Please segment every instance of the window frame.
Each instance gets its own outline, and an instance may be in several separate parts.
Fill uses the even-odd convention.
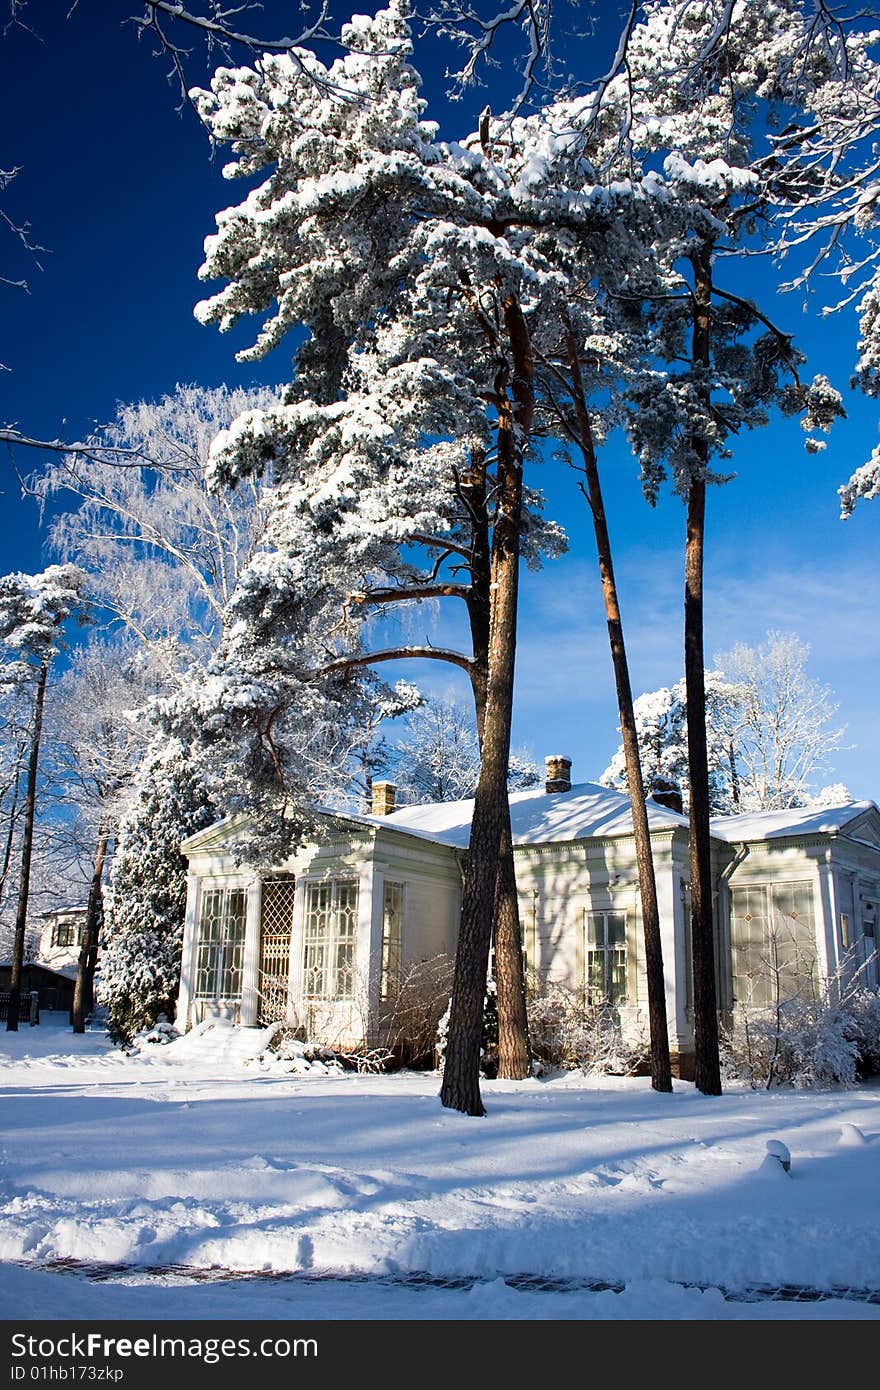
[[[406,893],[406,884],[403,880],[383,879],[382,928],[380,962],[379,996],[381,1002],[393,1001],[400,993],[403,976],[403,945]],[[397,894],[397,907],[392,909],[395,919],[392,929],[389,924],[389,889],[392,897]]]
[[[628,1003],[630,990],[628,976],[629,914],[625,908],[612,907],[607,909],[585,908],[583,925],[584,937],[584,994],[588,1004],[601,1007],[620,1008]],[[591,958],[598,958],[601,965],[602,982],[600,991],[591,981]],[[611,918],[622,919],[623,931],[621,941],[611,941],[609,927]],[[590,937],[591,923],[598,920],[602,923],[601,939]],[[615,968],[622,983],[622,989],[615,998]]]
[[[815,898],[815,884],[813,878],[801,878],[730,884],[729,912],[730,916],[730,941],[734,1003],[749,1007],[768,1008],[775,1003],[774,973],[777,977],[781,988],[780,998],[815,997],[821,969]],[[808,924],[807,942],[798,942],[796,929],[790,933],[796,956],[790,961],[773,961],[774,952],[779,952],[779,922],[799,921],[804,916]],[[763,968],[740,970],[740,966],[757,947],[745,940],[739,924],[755,920],[761,924],[762,938],[758,966]],[[783,911],[786,894],[794,904],[799,893],[808,911]],[[760,896],[760,913],[754,913],[746,895]],[[738,997],[744,986],[749,991],[749,998]],[[807,962],[805,970],[797,968],[802,960]],[[746,912],[736,911],[745,902]],[[766,992],[766,1000],[759,997]]]
[[[247,888],[240,884],[220,884],[203,885],[200,895],[198,925],[196,941],[193,998],[197,1002],[219,1004],[240,1003],[243,990],[244,951],[247,917]],[[205,927],[209,917],[219,925],[215,937],[205,939]],[[210,911],[208,905],[219,898],[219,910]],[[208,988],[206,976],[215,982]],[[235,910],[232,905],[237,898]]]
[[[355,991],[355,969],[359,916],[360,884],[356,875],[329,879],[313,879],[305,882],[302,964],[303,997],[309,1000],[344,1001],[353,999]],[[320,978],[320,989],[311,988],[310,976]],[[325,897],[324,906],[313,907],[314,899]],[[353,889],[353,899],[343,900]],[[317,921],[313,920],[313,911],[321,915]],[[343,914],[347,915],[343,931]],[[340,978],[345,986],[340,989]]]
[[[75,947],[82,943],[79,939],[80,933],[77,928],[77,923],[72,920],[68,919],[63,921],[56,921],[52,935],[52,944],[54,948],[63,949]],[[62,940],[62,931],[65,935]]]

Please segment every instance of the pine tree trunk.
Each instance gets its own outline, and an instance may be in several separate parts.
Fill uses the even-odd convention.
[[[667,1020],[666,995],[658,901],[645,794],[630,678],[608,529],[591,425],[582,384],[576,338],[570,325],[567,329],[567,347],[581,451],[584,460],[585,490],[592,514],[615,682],[629,796],[631,802],[640,894],[648,992],[652,1088],[662,1092],[671,1092],[672,1082]]]
[[[25,802],[20,881],[14,937],[7,1018],[7,1031],[17,1031],[20,1012],[21,986],[29,893],[36,799],[37,778],[45,696],[49,667],[48,660],[41,663],[37,687]]]
[[[98,837],[89,894],[84,937],[79,955],[71,1018],[74,1033],[81,1034],[85,1032],[85,1021],[92,1009],[94,1000],[94,978],[97,960],[100,930],[103,914],[102,879],[109,835],[105,830],[101,830]]]
[[[531,1074],[522,943],[509,808],[509,800],[505,797],[505,814],[497,870],[495,896],[495,961],[498,1020],[498,1077],[517,1081]]]
[[[496,384],[499,403],[496,517],[492,538],[491,613],[487,694],[483,730],[481,768],[476,793],[462,903],[441,1099],[443,1105],[474,1116],[485,1114],[479,1084],[482,1021],[487,967],[492,935],[499,857],[508,816],[507,781],[510,747],[518,601],[519,537],[522,520],[522,441],[530,435],[533,409],[531,345],[520,307],[512,296],[503,303],[505,326],[512,359],[512,374],[506,363],[500,368]]]
[[[12,857],[12,850],[17,820],[18,803],[20,791],[21,769],[21,763],[23,759],[23,748],[19,750],[13,789],[13,798],[8,817],[8,825],[3,855],[2,867],[0,867],[0,902],[2,902]]]
[[[506,795],[509,754],[517,600],[517,551],[499,547],[496,538],[495,590],[492,655],[480,774],[476,792],[462,902],[441,1098],[443,1105],[476,1116],[485,1114],[479,1086],[483,1010],[488,961],[492,935],[498,861],[507,811]]]
[[[494,912],[495,969],[497,990],[498,1031],[498,1074],[500,1078],[518,1080],[531,1075],[520,925],[507,786],[505,782],[505,824],[498,856]],[[460,482],[460,491],[472,521],[471,589],[468,602],[473,658],[471,678],[475,704],[478,738],[482,749],[488,684],[489,654],[491,635],[491,560],[484,460],[474,458],[471,470]]]
[[[694,988],[695,1085],[706,1095],[721,1095],[711,872],[710,811],[703,634],[704,619],[703,584],[706,482],[705,473],[708,463],[708,444],[704,437],[695,437],[693,444],[701,468],[692,473],[688,495],[685,571],[685,670],[690,798],[691,921]],[[694,259],[696,307],[693,331],[693,358],[695,365],[708,368],[711,361],[710,321],[711,299],[711,248],[704,244]]]

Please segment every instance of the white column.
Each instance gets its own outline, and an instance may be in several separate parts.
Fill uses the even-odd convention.
[[[383,896],[383,876],[376,869],[372,854],[359,876],[358,915],[358,931],[355,956],[355,990],[366,1002],[366,1016],[362,1019],[367,1046],[372,1045],[374,1040],[372,1036],[378,1012],[378,994],[381,963],[381,943]]]
[[[655,858],[655,872],[662,953],[664,966],[667,1024],[669,1029],[671,1051],[691,1050],[693,1043],[693,1026],[687,1010],[687,956],[685,942],[685,925],[681,893],[681,875],[672,863],[657,863]]]
[[[195,872],[190,870],[187,875],[187,886],[185,918],[182,946],[180,983],[177,1005],[177,1025],[184,1030],[190,1025],[190,1007],[195,985],[198,913],[199,878]]]
[[[302,975],[302,966],[304,950],[305,916],[309,881],[302,873],[297,873],[295,882],[293,922],[292,930],[288,984],[287,1018],[290,1023],[303,1023],[304,1017]]]
[[[825,863],[818,863],[818,904],[820,910],[817,914],[816,939],[819,969],[823,978],[827,980],[836,972],[838,961],[837,949],[839,910],[836,876],[830,864],[830,854],[827,854]]]
[[[240,1019],[242,1026],[257,1027],[259,1002],[259,978],[261,935],[261,913],[262,883],[258,877],[249,882],[246,892],[246,913],[242,979],[242,994],[240,1010]]]

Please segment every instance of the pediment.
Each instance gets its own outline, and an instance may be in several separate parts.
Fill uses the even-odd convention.
[[[875,806],[871,806],[841,828],[840,834],[845,837],[869,844],[880,851],[880,810]]]
[[[181,853],[188,858],[205,855],[226,853],[239,839],[249,823],[246,815],[238,814],[223,818],[181,842]],[[372,829],[356,818],[333,812],[315,812],[313,822],[314,834],[298,847],[311,848],[323,847],[341,841],[362,840]]]

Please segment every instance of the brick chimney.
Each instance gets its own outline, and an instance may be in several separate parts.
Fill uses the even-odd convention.
[[[674,784],[657,778],[649,798],[656,803],[679,814],[683,814],[683,800],[681,790]]]
[[[394,812],[396,803],[396,784],[389,781],[373,781],[372,790],[371,815],[376,816],[385,816]]]
[[[561,755],[550,755],[545,758],[546,770],[545,790],[547,794],[571,791],[571,759]]]

